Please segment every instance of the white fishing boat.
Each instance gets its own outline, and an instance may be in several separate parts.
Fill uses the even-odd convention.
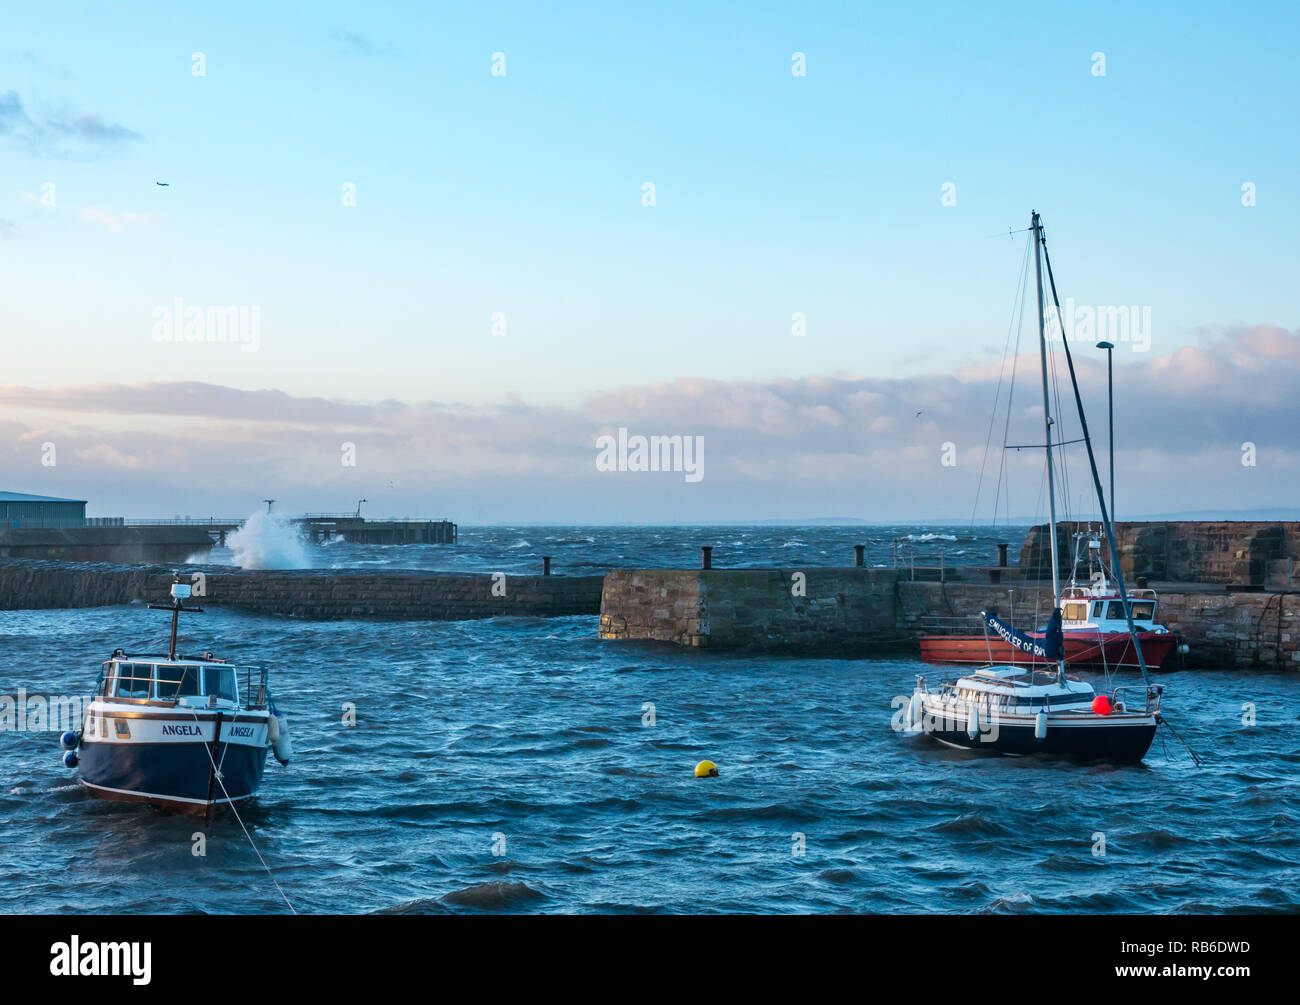
[[[233,664],[206,652],[195,658],[176,653],[177,626],[180,613],[201,613],[201,608],[184,605],[192,589],[178,580],[171,585],[172,604],[148,606],[172,612],[171,641],[166,656],[116,650],[105,660],[80,730],[62,734],[65,767],[78,770],[80,784],[99,798],[146,803],[168,809],[207,815],[216,807],[241,802],[258,793],[268,752],[287,765],[292,752],[287,720],[276,708],[270,692],[267,667]]]

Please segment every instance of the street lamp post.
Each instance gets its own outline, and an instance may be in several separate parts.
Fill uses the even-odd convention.
[[[1113,524],[1115,518],[1114,479],[1114,422],[1113,399],[1113,354],[1114,344],[1108,341],[1101,341],[1097,343],[1097,348],[1106,350],[1107,356],[1108,386],[1108,409],[1109,413],[1108,422],[1109,444],[1110,485],[1110,517]]]
[[[369,500],[363,498],[363,499],[358,500],[356,512],[356,518],[359,519],[361,518],[361,505]]]

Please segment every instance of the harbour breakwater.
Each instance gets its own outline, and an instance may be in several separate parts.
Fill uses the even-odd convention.
[[[214,572],[183,566],[179,571],[183,582],[190,582],[196,591],[194,602],[220,608],[314,620],[372,619],[383,620],[471,620],[494,617],[548,617],[597,613],[603,579],[598,576],[569,576],[441,573],[418,571],[291,570],[287,571],[234,570]],[[0,563],[0,609],[84,608],[141,602],[167,603],[173,568],[33,561]]]
[[[1121,522],[1114,525],[1121,570],[1131,584],[1139,577],[1173,583],[1211,583],[1291,589],[1300,570],[1294,558],[1300,555],[1300,523],[1273,521],[1184,521],[1180,522]],[[1023,542],[1018,565],[1023,574],[1050,578],[1048,524],[1032,527]],[[1076,532],[1090,525],[1071,522],[1057,522],[1058,567],[1067,574],[1073,562]]]
[[[940,621],[977,634],[980,611],[995,611],[1025,624],[1044,622],[1052,604],[1050,587],[1032,582],[991,584],[911,581],[903,570],[847,568],[840,569],[656,570],[618,570],[607,573],[602,596],[599,633],[603,639],[659,641],[685,646],[759,652],[856,656],[915,650],[916,639]],[[1293,593],[1234,592],[1208,586],[1160,592],[1157,621],[1184,636],[1191,649],[1185,661],[1188,667],[1252,667],[1300,671],[1300,597]]]
[[[98,526],[92,527],[39,528],[0,527],[0,559],[46,559],[80,563],[128,563],[183,562],[197,553],[205,553],[212,547],[212,539],[207,531],[199,527],[177,526]]]
[[[913,580],[907,570],[864,568],[611,570],[604,577],[346,570],[215,571],[182,566],[179,573],[197,589],[195,602],[212,607],[310,620],[443,621],[506,617],[599,616],[598,631],[602,639],[648,641],[721,650],[839,656],[863,656],[916,651],[916,639],[939,623],[976,633],[980,611],[995,611],[1020,624],[1040,624],[1052,602],[1046,582],[1010,577],[996,583]],[[1158,622],[1181,634],[1190,647],[1186,666],[1300,670],[1300,596],[1294,591],[1238,591],[1210,584],[1193,587],[1159,586]],[[0,609],[64,609],[166,601],[174,569],[165,567],[15,560],[0,563]]]

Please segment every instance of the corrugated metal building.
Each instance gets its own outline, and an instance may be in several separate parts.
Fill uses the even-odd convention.
[[[86,525],[85,509],[88,501],[0,491],[0,529],[82,527]]]

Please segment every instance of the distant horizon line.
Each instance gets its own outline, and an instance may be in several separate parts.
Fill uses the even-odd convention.
[[[515,527],[612,527],[639,528],[664,527],[877,527],[941,528],[1018,529],[1047,524],[1045,517],[1016,516],[995,521],[931,517],[902,519],[870,519],[844,516],[791,518],[671,520],[665,521],[596,521],[559,522],[548,520],[521,520],[461,521],[446,515],[435,517],[414,516],[406,514],[363,514],[362,518],[369,521],[434,522],[445,520],[462,527],[506,528]],[[1300,507],[1261,507],[1248,510],[1213,509],[1141,514],[1119,518],[1118,523],[1181,521],[1221,522],[1300,521]],[[246,520],[264,509],[240,517],[197,516],[180,518],[181,522],[199,523],[215,520]],[[1101,524],[1096,515],[1087,517],[1059,517],[1059,523]],[[130,519],[168,521],[177,520],[175,514],[168,516],[136,516]],[[292,520],[311,514],[286,512],[271,515]],[[86,520],[102,520],[110,517],[88,514]]]

